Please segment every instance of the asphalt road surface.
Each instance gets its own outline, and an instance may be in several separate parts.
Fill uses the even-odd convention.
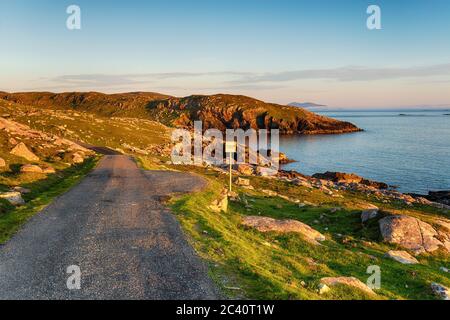
[[[131,158],[120,155],[106,155],[95,170],[69,192],[63,195],[34,217],[7,243],[0,247],[0,299],[172,299],[212,299],[219,298],[217,290],[207,274],[207,268],[187,242],[178,222],[161,201],[170,194],[188,192],[203,188],[206,182],[200,177],[184,173],[140,170]],[[76,287],[76,273],[67,273],[68,266],[78,266],[81,273],[81,289],[68,289],[67,282],[70,277],[71,288]]]

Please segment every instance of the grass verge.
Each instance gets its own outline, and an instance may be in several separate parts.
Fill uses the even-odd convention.
[[[24,200],[27,201],[25,205],[17,208],[10,205],[5,201],[0,202],[0,245],[9,240],[29,218],[39,212],[58,196],[70,189],[95,167],[100,157],[88,158],[83,164],[73,166],[50,175],[45,179],[23,184],[22,187],[30,189],[30,193],[23,195]]]

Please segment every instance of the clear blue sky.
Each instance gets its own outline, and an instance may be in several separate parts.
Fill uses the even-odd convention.
[[[46,90],[54,91],[92,90],[110,92],[145,90],[180,95],[199,93],[207,94],[220,92],[244,94],[274,102],[311,101],[335,106],[352,107],[431,105],[450,105],[450,0],[392,0],[388,1],[342,0],[317,1],[249,0],[205,1],[191,0],[137,1],[76,0],[68,1],[40,0],[1,0],[0,6],[0,91]],[[73,3],[81,7],[82,30],[70,31],[66,28],[66,8]],[[367,7],[371,4],[379,5],[382,13],[382,30],[370,30],[366,29]]]

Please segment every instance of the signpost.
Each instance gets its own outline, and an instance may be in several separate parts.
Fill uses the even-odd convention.
[[[227,141],[225,145],[225,152],[229,154],[229,190],[231,193],[232,189],[232,155],[237,152],[237,143],[234,141]]]

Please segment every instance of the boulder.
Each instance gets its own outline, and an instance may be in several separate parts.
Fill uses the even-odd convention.
[[[324,173],[317,173],[313,175],[313,178],[332,181],[336,183],[355,184],[360,184],[378,189],[386,189],[389,187],[386,183],[369,180],[352,173],[332,172],[328,171]]]
[[[258,166],[256,170],[257,175],[264,177],[273,177],[277,175],[278,171],[277,169],[272,168],[268,167],[264,167]]]
[[[41,167],[40,167],[36,165],[26,164],[21,167],[20,172],[25,173],[44,173]]]
[[[22,142],[18,144],[11,150],[11,152],[10,153],[16,156],[18,156],[24,158],[29,161],[39,161],[39,157],[37,157],[34,153],[30,151],[26,145]]]
[[[436,192],[430,191],[427,197],[428,200],[435,202],[441,203],[446,205],[450,205],[450,191],[434,191]]]
[[[0,168],[2,168],[6,167],[6,161],[2,158],[0,158]]]
[[[14,138],[12,137],[8,140],[10,144],[14,146],[18,144],[18,141]]]
[[[374,181],[366,179],[362,179],[360,183],[369,187],[373,187],[377,189],[388,189],[389,187],[389,185],[385,183],[376,181]]]
[[[242,224],[248,227],[254,228],[261,232],[295,233],[299,233],[309,242],[313,244],[317,244],[320,242],[325,240],[325,236],[319,232],[307,225],[299,221],[295,220],[278,220],[271,218],[267,217],[255,216],[248,216],[243,219]]]
[[[235,184],[239,186],[250,186],[250,181],[249,179],[239,178],[239,177],[235,180]]]
[[[228,198],[233,201],[237,201],[239,198],[239,194],[233,191],[229,191],[228,194]]]
[[[403,264],[417,264],[419,263],[417,259],[410,255],[408,252],[404,251],[392,251],[394,250],[387,252],[385,256],[388,258],[392,259]]]
[[[210,209],[213,211],[218,213],[223,212],[227,212],[228,206],[228,191],[226,190],[224,190],[221,194],[219,198],[219,199],[213,201],[209,208]]]
[[[22,194],[26,194],[31,193],[31,190],[27,188],[19,187],[21,186],[17,186],[15,187],[11,190],[18,192],[20,192]]]
[[[365,284],[358,279],[353,277],[327,277],[321,279],[321,283],[326,285],[330,287],[338,285],[344,285],[359,289],[366,293],[370,295],[375,295],[375,292]]]
[[[263,189],[262,191],[261,189],[262,192],[271,197],[275,197],[278,196],[278,193],[274,191],[270,190]]]
[[[43,173],[48,174],[52,174],[56,173],[56,171],[53,167],[49,166],[46,166],[42,168]]]
[[[363,210],[361,214],[361,219],[363,223],[367,222],[369,220],[376,218],[379,214],[379,208],[373,205],[369,204],[368,204],[366,209]]]
[[[309,177],[296,171],[292,170],[286,171],[288,170],[279,170],[278,175],[280,177],[285,177],[292,180],[295,179],[300,179],[306,181],[311,178]]]
[[[394,215],[383,218],[379,222],[380,230],[383,238],[386,242],[398,245],[406,249],[411,250],[418,254],[425,252],[432,252],[438,249],[439,247],[444,245],[441,241],[436,238],[438,234],[432,226],[414,217],[403,215]]]
[[[84,160],[84,155],[82,155],[82,154],[78,152],[74,154],[72,158],[72,162],[76,164],[80,164],[84,162],[85,158]]]
[[[446,273],[450,273],[450,269],[449,269],[445,267],[440,267],[439,270]]]
[[[318,287],[319,291],[320,296],[321,295],[327,293],[332,289],[325,284],[324,283],[320,283]]]
[[[436,283],[432,283],[431,286],[431,288],[434,294],[443,300],[450,300],[450,289],[440,284]]]
[[[0,199],[4,199],[8,201],[13,205],[18,206],[26,204],[22,197],[20,192],[7,192],[5,193],[0,193]]]
[[[317,173],[312,176],[317,179],[329,180],[338,183],[359,183],[361,182],[363,178],[352,173],[331,172],[328,171],[324,173]]]
[[[245,175],[253,175],[254,171],[253,167],[251,165],[245,164],[239,164],[235,166],[235,168],[240,174]]]

